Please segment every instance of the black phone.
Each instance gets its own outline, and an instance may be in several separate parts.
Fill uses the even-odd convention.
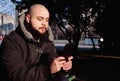
[[[61,54],[60,55],[65,57],[65,60],[68,61],[68,57],[73,56],[74,53],[76,48],[75,44],[71,43],[69,43],[65,45],[63,49]]]

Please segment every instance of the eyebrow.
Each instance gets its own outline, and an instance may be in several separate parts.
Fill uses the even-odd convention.
[[[43,18],[44,20],[44,17],[40,16],[36,17],[39,18]],[[46,18],[49,19],[49,17]]]

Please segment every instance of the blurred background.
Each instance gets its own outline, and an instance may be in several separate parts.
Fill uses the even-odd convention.
[[[119,34],[120,36],[119,25],[119,19],[120,15],[119,8],[119,2],[114,0],[33,0],[35,1],[29,0],[0,0],[0,43],[1,45],[3,38],[16,28],[18,24],[18,20],[19,16],[25,12],[29,6],[35,3],[39,3],[43,4],[49,9],[50,13],[50,21],[49,23],[54,35],[55,41],[55,45],[59,55],[66,45],[70,45],[68,46],[70,47],[64,50],[73,50],[68,52],[71,53],[75,56],[73,71],[72,73],[76,75],[79,80],[80,81],[119,81],[119,75],[120,50],[120,39]]]

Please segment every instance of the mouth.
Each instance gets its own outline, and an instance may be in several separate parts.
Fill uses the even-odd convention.
[[[46,29],[46,27],[39,27],[39,29]]]
[[[39,27],[39,30],[44,31],[46,30],[46,27]]]

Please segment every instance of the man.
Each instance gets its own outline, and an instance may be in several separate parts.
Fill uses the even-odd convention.
[[[1,46],[1,58],[7,72],[8,78],[11,81],[58,81],[57,78],[59,78],[62,71],[67,71],[71,69],[72,67],[72,61],[73,57],[72,56],[68,57],[68,61],[66,63],[65,57],[57,55],[53,41],[53,38],[52,33],[49,27],[49,16],[50,16],[49,12],[46,7],[40,4],[35,4],[31,6],[26,14],[21,16],[20,17],[19,21],[20,23],[16,30],[12,32],[4,38],[4,39]]]

